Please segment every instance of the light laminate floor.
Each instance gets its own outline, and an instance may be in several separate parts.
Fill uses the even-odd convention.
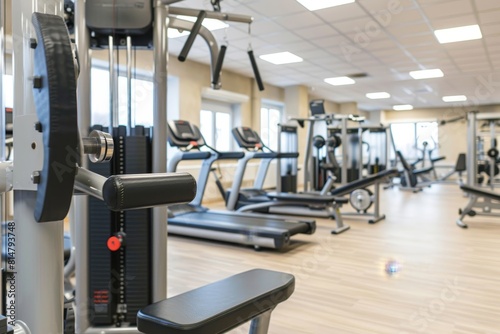
[[[317,219],[318,228],[315,234],[296,237],[293,247],[286,252],[266,251],[257,252],[242,246],[171,236],[168,240],[168,295],[172,296],[236,273],[258,267],[288,272],[296,276],[296,289],[291,298],[277,307],[271,320],[270,333],[278,334],[299,333],[382,333],[409,334],[419,333],[460,334],[468,333],[483,334],[500,334],[500,219],[480,217],[466,218],[470,228],[464,231],[455,225],[458,208],[464,206],[467,200],[456,185],[436,185],[417,194],[402,192],[397,189],[382,191],[382,208],[388,219],[372,226],[362,220],[345,219],[352,229],[340,235],[330,235],[334,221]],[[390,260],[399,261],[402,270],[391,277],[384,272],[385,265]],[[245,333],[247,327],[243,327],[230,333]]]

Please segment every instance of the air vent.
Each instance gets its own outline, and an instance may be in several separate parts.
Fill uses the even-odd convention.
[[[368,77],[368,74],[366,73],[353,73],[355,74],[346,75],[347,77],[352,78],[363,78]]]

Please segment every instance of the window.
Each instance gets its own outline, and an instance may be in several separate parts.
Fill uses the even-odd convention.
[[[13,76],[11,75],[4,75],[3,78],[3,103],[5,108],[13,108],[14,91],[13,84]]]
[[[395,149],[401,151],[404,157],[411,162],[423,157],[424,143],[427,143],[425,150],[425,159],[429,159],[429,150],[432,150],[432,156],[436,158],[439,154],[438,135],[438,122],[413,122],[409,123],[397,123],[391,124],[391,130],[395,146]],[[394,159],[394,151],[390,154]]]
[[[148,127],[153,127],[154,86],[151,72],[144,74],[140,74],[131,80],[132,125],[142,125]],[[93,66],[91,70],[91,124],[97,124],[105,126],[109,125],[110,114],[109,87],[109,70],[104,65]],[[119,125],[128,125],[127,90],[127,80],[124,71],[120,71],[118,79],[118,95]],[[167,98],[168,104],[167,109],[168,119],[177,119],[179,114],[179,92],[178,87],[179,83],[177,78],[169,77],[168,82]]]
[[[274,150],[278,150],[278,124],[280,124],[282,120],[282,113],[283,107],[278,105],[268,104],[263,104],[261,108],[261,124],[260,135],[262,140],[270,149]]]
[[[221,102],[206,100],[202,100],[202,109],[200,112],[200,130],[208,145],[220,151],[232,151],[234,139],[232,137],[231,131],[233,127],[233,109],[231,104]]]

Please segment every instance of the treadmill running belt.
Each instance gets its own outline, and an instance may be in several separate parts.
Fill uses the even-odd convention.
[[[296,223],[279,221],[258,216],[258,217],[241,216],[229,214],[222,214],[210,212],[192,212],[168,219],[168,223],[172,225],[181,225],[189,227],[212,230],[224,232],[252,234],[257,236],[266,237],[272,237],[278,235],[294,235],[300,233],[309,233],[310,227],[307,223]]]

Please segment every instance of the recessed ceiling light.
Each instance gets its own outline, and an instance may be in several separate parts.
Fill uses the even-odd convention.
[[[470,26],[465,26],[445,29],[435,30],[434,33],[440,44],[464,41],[482,39],[482,34],[479,25],[468,25]]]
[[[454,96],[445,96],[441,99],[445,102],[458,102],[467,101],[467,97],[464,95],[458,95]]]
[[[412,71],[409,73],[412,78],[417,79],[423,79],[432,78],[443,77],[444,73],[439,69],[429,69],[431,70],[426,70]]]
[[[275,53],[271,54],[263,55],[260,56],[261,59],[277,65],[284,64],[302,62],[303,60],[302,58],[292,53],[288,52],[281,52],[279,53]]]
[[[394,105],[393,108],[393,110],[398,111],[400,111],[413,110],[413,106],[411,105]]]
[[[208,18],[204,18],[202,25],[206,28],[211,31],[222,29],[229,27],[229,25],[220,20]],[[176,18],[187,21],[194,22],[197,20],[197,17],[188,16],[182,15],[177,15]]]
[[[376,92],[372,93],[367,93],[366,96],[367,98],[372,99],[383,99],[390,98],[391,95],[389,93],[385,92]]]
[[[353,84],[356,82],[354,80],[348,77],[344,76],[342,77],[338,77],[328,78],[324,79],[325,82],[329,84],[334,86],[349,85]]]
[[[298,2],[310,11],[320,10],[321,9],[338,6],[355,2],[355,0],[297,0]]]

